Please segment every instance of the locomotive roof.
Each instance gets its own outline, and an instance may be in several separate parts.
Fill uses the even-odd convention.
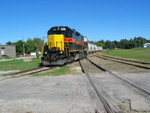
[[[55,27],[51,27],[48,31],[48,32],[53,29],[56,28],[65,28],[70,30],[74,32],[76,32],[81,35],[79,32],[74,29],[69,28],[71,27],[65,26],[53,26]]]
[[[58,27],[62,28],[66,28],[71,30],[75,30],[73,29],[72,29],[67,26],[56,26],[51,28],[50,29],[50,30],[54,28],[60,28]]]

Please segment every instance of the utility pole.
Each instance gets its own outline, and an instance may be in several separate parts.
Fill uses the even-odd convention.
[[[25,51],[24,42],[24,36],[22,34],[23,42],[23,55],[25,55]]]

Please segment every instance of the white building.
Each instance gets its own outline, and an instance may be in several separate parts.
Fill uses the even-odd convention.
[[[143,46],[144,48],[149,47],[150,47],[150,43],[145,43]]]
[[[16,46],[12,45],[0,45],[0,57],[16,57]]]

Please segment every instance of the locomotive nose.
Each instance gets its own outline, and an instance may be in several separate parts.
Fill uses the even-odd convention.
[[[60,48],[56,50],[63,51],[64,51],[64,35],[48,35],[48,47],[49,49],[54,48]]]

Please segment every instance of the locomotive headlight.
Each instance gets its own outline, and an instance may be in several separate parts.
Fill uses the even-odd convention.
[[[60,51],[61,54],[64,52]]]
[[[47,52],[44,53],[47,54]]]

